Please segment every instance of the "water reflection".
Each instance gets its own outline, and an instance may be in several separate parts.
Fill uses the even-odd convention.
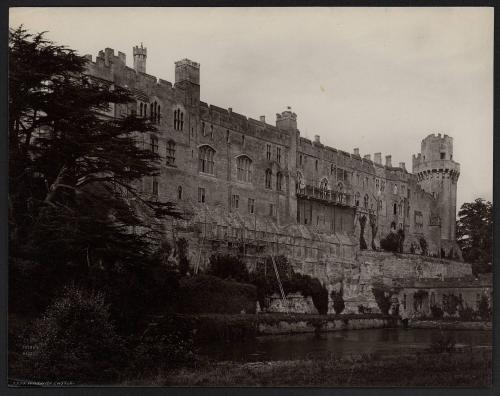
[[[270,336],[260,337],[256,340],[238,343],[215,344],[204,346],[199,349],[200,354],[219,360],[248,361],[312,359],[338,357],[371,353],[400,353],[411,348],[427,348],[435,336],[443,331],[436,329],[368,329],[364,330],[343,331],[327,333],[322,333],[319,337],[313,333],[293,335]],[[491,346],[491,331],[464,331],[456,330],[447,332],[453,334],[458,346]]]

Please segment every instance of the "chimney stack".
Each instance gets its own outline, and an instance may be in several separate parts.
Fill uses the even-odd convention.
[[[233,114],[232,113],[232,108],[230,107],[229,106],[228,111],[229,115]]]
[[[374,162],[381,165],[382,163],[381,157],[381,153],[379,152],[374,154]]]
[[[320,135],[314,135],[314,142],[320,144]]]
[[[353,151],[354,155],[359,156],[359,148],[354,148]]]
[[[364,159],[372,161],[371,160],[371,155],[370,154],[366,154],[365,156],[364,154]]]
[[[265,123],[265,115],[261,115],[260,117],[260,121],[264,123]]]
[[[400,168],[405,169],[405,162],[400,162],[399,165]]]
[[[385,166],[390,167],[392,167],[392,161],[391,163],[392,156],[390,155],[388,155],[384,158],[386,158],[386,161]]]

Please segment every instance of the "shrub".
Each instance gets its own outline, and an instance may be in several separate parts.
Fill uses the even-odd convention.
[[[244,310],[247,313],[255,313],[257,297],[257,291],[255,285],[240,283],[234,281],[224,280],[214,276],[208,275],[198,275],[196,276],[181,278],[179,294],[180,298],[179,311],[183,313],[214,313],[237,314]]]
[[[464,321],[470,321],[474,319],[475,315],[475,314],[474,310],[470,307],[464,307],[466,308],[462,308],[458,311],[460,319]]]
[[[207,272],[207,274],[215,276],[224,279],[230,278],[239,282],[249,282],[249,273],[247,268],[244,262],[238,257],[234,256],[217,254],[210,257],[210,266]]]
[[[479,316],[484,320],[491,320],[491,308],[489,304],[487,296],[483,294],[480,299],[478,306]]]
[[[436,319],[440,319],[443,318],[444,311],[443,313],[443,311],[439,306],[433,305],[430,307],[431,311],[432,318]]]
[[[386,237],[381,239],[380,244],[381,248],[386,251],[393,252],[398,252],[399,246],[399,239],[398,234],[391,232],[386,236]]]
[[[382,314],[388,314],[391,304],[390,296],[388,294],[387,290],[384,289],[380,287],[372,287],[372,292],[375,298],[377,304]]]
[[[73,287],[65,288],[62,296],[49,306],[44,316],[34,323],[33,338],[37,343],[37,347],[31,358],[35,379],[50,381],[70,381],[80,383],[104,383],[117,380],[126,360],[123,340],[116,333],[111,321],[108,307],[105,303],[103,294],[90,292]]]
[[[179,271],[182,276],[186,275],[189,272],[190,266],[189,260],[187,256],[188,241],[184,238],[180,238],[176,243],[179,260]]]
[[[341,289],[338,293],[334,290],[332,290],[331,295],[333,302],[333,307],[336,314],[341,314],[345,308],[345,303],[343,297],[343,292]]]
[[[192,362],[194,360],[193,333],[191,325],[188,321],[180,317],[172,315],[168,315],[155,323],[149,325],[140,338],[134,348],[131,369],[134,374],[147,372],[148,374],[153,370],[161,370],[168,369]]]
[[[445,300],[443,307],[444,312],[451,316],[455,315],[461,304],[460,299],[456,296],[453,294],[449,294]]]
[[[419,240],[419,242],[421,250],[422,255],[427,255],[428,244],[427,243],[426,239],[424,237],[420,237]]]

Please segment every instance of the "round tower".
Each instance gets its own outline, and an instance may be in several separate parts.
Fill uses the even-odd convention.
[[[456,217],[456,198],[457,184],[460,172],[460,165],[453,160],[453,138],[445,134],[444,136],[431,134],[421,141],[421,153],[413,157],[413,173],[417,175],[419,185],[426,191],[434,196],[436,200],[438,214],[440,218],[442,240],[455,241]]]

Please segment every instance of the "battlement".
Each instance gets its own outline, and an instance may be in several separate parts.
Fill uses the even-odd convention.
[[[186,66],[186,65],[192,67],[196,69],[200,69],[200,64],[196,62],[190,60],[186,58],[183,59],[175,62],[175,66],[177,67]]]

